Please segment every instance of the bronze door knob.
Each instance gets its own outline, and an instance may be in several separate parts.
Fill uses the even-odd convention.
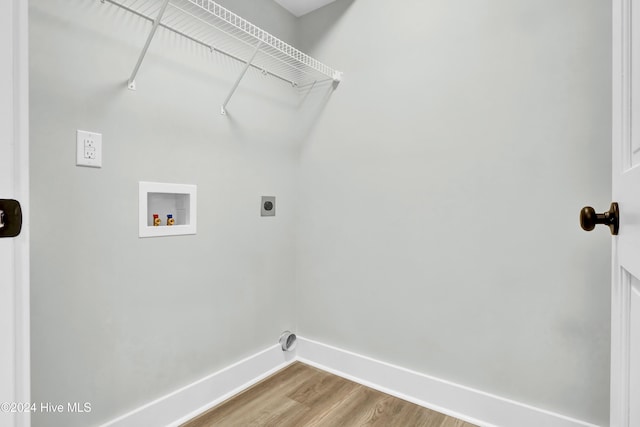
[[[619,227],[619,208],[617,203],[613,202],[610,207],[609,211],[599,214],[595,212],[594,208],[588,206],[581,209],[580,216],[580,224],[583,230],[590,231],[594,229],[596,225],[601,224],[609,226],[612,235],[617,235]]]

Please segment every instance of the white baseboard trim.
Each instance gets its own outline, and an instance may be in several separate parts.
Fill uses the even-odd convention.
[[[430,376],[298,336],[298,343],[295,352],[282,352],[279,343],[260,352],[106,423],[101,427],[137,427],[146,425],[176,427],[294,362],[299,361],[397,397],[474,424],[483,427],[597,427],[595,425]]]
[[[103,427],[178,426],[183,423],[265,378],[295,361],[295,354],[282,352],[279,343],[193,383],[188,385],[104,424]]]
[[[386,393],[434,410],[483,427],[597,427],[595,425],[497,396],[410,370],[298,336],[297,360]]]

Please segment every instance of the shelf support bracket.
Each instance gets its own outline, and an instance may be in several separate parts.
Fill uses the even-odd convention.
[[[256,56],[259,51],[263,41],[259,41],[255,48],[252,56],[246,63],[241,73],[237,79],[230,92],[225,100],[222,105],[221,110],[221,114],[224,115],[226,114],[226,107],[240,83],[249,68],[254,60]]]
[[[131,75],[128,81],[127,87],[131,90],[136,90],[135,79],[146,54],[153,38],[169,3],[169,0],[164,0],[162,4],[159,12],[155,20],[154,20],[152,28],[148,36],[145,44],[141,52],[137,62]]]

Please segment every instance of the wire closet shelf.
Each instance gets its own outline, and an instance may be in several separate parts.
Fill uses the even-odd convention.
[[[223,54],[245,64],[244,68],[223,104],[221,111],[224,115],[226,106],[247,70],[253,68],[291,84],[295,87],[305,87],[323,81],[333,81],[335,85],[341,81],[342,73],[309,56],[211,0],[101,0],[101,2],[115,5],[151,22],[152,28],[128,82],[129,88],[135,90],[135,79],[156,31],[160,27],[176,33],[215,52]]]

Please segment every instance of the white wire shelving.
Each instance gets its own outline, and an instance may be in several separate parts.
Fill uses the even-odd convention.
[[[248,69],[253,68],[260,70],[264,74],[269,75],[289,83],[295,87],[303,87],[324,81],[333,81],[335,86],[341,81],[342,73],[322,63],[272,35],[211,0],[101,0],[102,3],[109,3],[124,9],[152,23],[152,27],[129,79],[128,87],[134,91],[136,87],[136,78],[151,43],[158,28],[167,29],[209,49],[244,63],[243,69],[221,107],[221,113],[225,114],[227,105]]]

